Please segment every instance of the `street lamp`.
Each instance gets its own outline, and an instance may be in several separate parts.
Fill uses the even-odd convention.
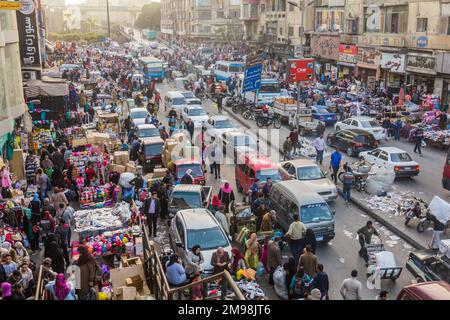
[[[107,17],[108,31],[108,36],[110,40],[111,38],[111,33],[110,18],[109,1],[110,0],[106,0],[107,13]]]

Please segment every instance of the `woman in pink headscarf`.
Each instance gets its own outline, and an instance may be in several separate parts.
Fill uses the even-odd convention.
[[[220,200],[225,207],[225,213],[228,213],[229,211],[229,206],[231,202],[235,200],[234,192],[233,192],[232,188],[228,182],[225,182],[223,186],[221,188],[219,192],[218,196]]]
[[[1,300],[12,300],[12,285],[8,282],[4,282],[1,284],[1,288],[2,294]]]
[[[71,286],[66,280],[64,274],[60,273],[57,276],[55,281],[52,281],[48,283],[45,287],[48,291],[53,299],[54,300],[60,300],[58,301],[67,300],[76,300],[75,295],[75,291]]]

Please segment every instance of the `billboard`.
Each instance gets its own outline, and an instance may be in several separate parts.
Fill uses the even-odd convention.
[[[41,61],[39,41],[39,30],[37,20],[36,7],[33,0],[22,0],[23,7],[22,10],[16,12],[18,29],[21,64],[22,68],[27,67],[41,67]]]
[[[288,59],[289,67],[289,76],[290,82],[309,81],[313,80],[314,74],[314,69],[315,59]]]
[[[339,47],[339,61],[355,64],[356,64],[358,55],[358,49],[356,45],[350,45],[340,44]]]

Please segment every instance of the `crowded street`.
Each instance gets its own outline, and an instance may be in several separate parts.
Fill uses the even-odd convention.
[[[15,108],[5,107],[5,131],[1,139],[0,256],[0,300],[450,300],[450,164],[449,93],[439,96],[427,80],[402,83],[393,89],[392,80],[397,77],[391,62],[399,57],[389,51],[369,56],[369,48],[337,42],[336,51],[340,58],[336,66],[311,43],[311,53],[304,52],[303,37],[288,58],[256,41],[233,40],[228,29],[222,36],[228,40],[183,37],[167,31],[166,1],[161,1],[161,31],[154,31],[125,22],[115,24],[112,36],[108,3],[108,37],[63,40],[62,34],[36,45],[42,52],[29,57],[10,56],[5,49],[6,61],[18,60],[0,73],[0,97]],[[37,18],[33,0],[31,14],[21,5],[4,4],[4,10],[14,10],[14,18],[0,10],[0,18],[11,19]],[[25,41],[24,37],[19,29],[18,42]],[[0,22],[0,37],[5,29]],[[370,66],[373,57],[379,64]],[[408,67],[420,69],[409,61]],[[297,4],[288,2],[293,11]]]

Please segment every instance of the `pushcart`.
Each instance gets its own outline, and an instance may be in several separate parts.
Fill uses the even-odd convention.
[[[380,279],[390,279],[395,282],[400,276],[403,269],[402,267],[397,266],[393,253],[385,250],[383,243],[374,243],[372,244],[366,244],[366,248],[369,259],[369,265],[367,268],[367,276],[370,277],[376,272],[377,268],[379,268],[379,273]]]

